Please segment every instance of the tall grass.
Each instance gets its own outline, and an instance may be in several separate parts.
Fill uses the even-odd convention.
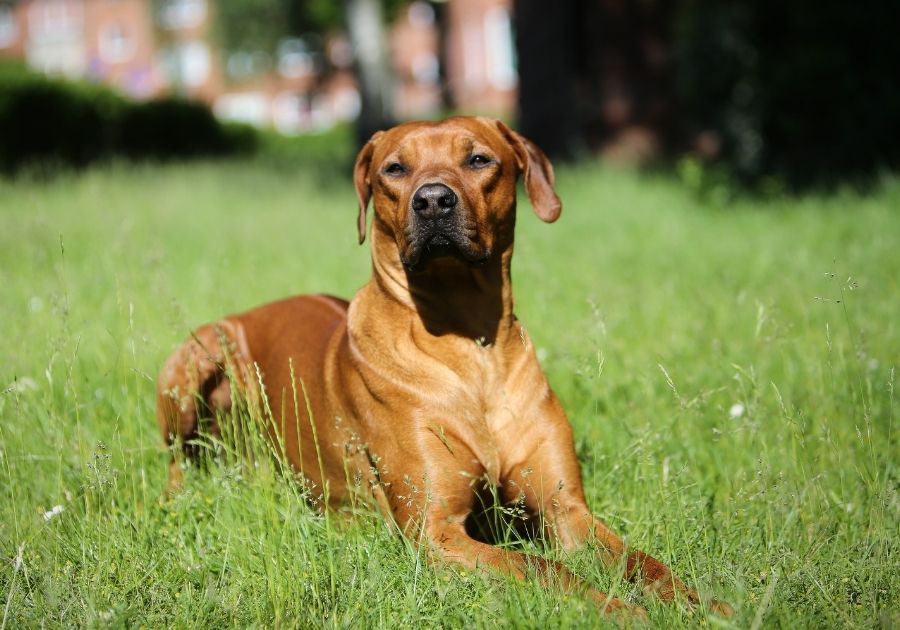
[[[421,552],[364,509],[351,519],[310,509],[303,486],[285,481],[266,458],[229,458],[205,471],[189,469],[183,494],[161,504],[167,461],[154,420],[154,376],[166,354],[198,324],[287,294],[325,291],[349,297],[369,276],[368,250],[354,245],[355,203],[351,188],[323,188],[304,174],[255,162],[159,167],[111,167],[47,181],[0,181],[0,534],[0,626],[381,626],[586,626],[606,623],[589,603],[542,589],[426,564]],[[895,386],[900,344],[900,181],[887,178],[876,193],[740,201],[725,208],[705,207],[671,180],[587,167],[559,175],[564,217],[551,227],[539,223],[521,203],[514,270],[518,312],[539,348],[539,355],[573,422],[590,505],[632,543],[663,559],[703,592],[729,600],[738,612],[731,622],[638,598],[658,626],[732,625],[743,627],[896,626],[900,620],[900,551]],[[601,589],[630,591],[584,552],[564,560]]]

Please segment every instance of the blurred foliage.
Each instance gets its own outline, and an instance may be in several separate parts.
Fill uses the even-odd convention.
[[[276,41],[287,34],[285,3],[271,0],[231,0],[217,5],[216,12],[216,21],[217,34],[223,47],[227,50],[272,50]]]
[[[163,98],[131,105],[125,111],[121,119],[121,141],[118,149],[125,155],[135,158],[187,158],[214,154],[247,153],[252,152],[256,146],[255,130],[248,126],[220,123],[205,104],[173,98]]]
[[[119,121],[127,105],[126,101],[111,91],[86,83],[56,81],[30,72],[19,65],[0,65],[0,170],[10,171],[21,165],[38,161],[69,164],[81,166],[110,153],[118,143]]]
[[[237,125],[222,125],[205,105],[169,98],[135,104],[106,88],[88,83],[54,79],[33,73],[18,65],[0,64],[0,172],[10,172],[34,165],[65,165],[79,167],[101,159],[124,156],[136,159],[166,159],[251,152],[257,145],[255,130]]]
[[[823,184],[839,178],[874,175],[879,169],[896,168],[900,162],[900,84],[896,80],[896,60],[900,58],[900,40],[888,25],[900,23],[900,4],[892,0],[872,0],[862,7],[835,0],[792,0],[788,2],[744,0],[721,2],[714,0],[685,0],[674,25],[675,62],[680,121],[686,136],[712,130],[721,141],[720,155],[738,179],[758,183],[777,177],[793,185]]]
[[[279,40],[286,37],[300,36],[312,33],[321,34],[343,30],[345,1],[341,0],[229,0],[216,5],[217,29],[223,48],[228,51],[263,52],[270,53],[274,51]],[[392,21],[402,7],[411,0],[382,0],[383,14],[388,22]]]
[[[891,25],[900,24],[900,1],[874,0],[859,6],[836,0],[699,0],[559,3],[551,13],[540,0],[515,0],[515,13],[519,69],[519,128],[554,158],[575,158],[586,150],[627,159],[629,151],[649,162],[658,150],[673,157],[691,150],[699,162],[682,168],[705,191],[729,188],[792,189],[847,180],[875,180],[880,171],[900,167],[900,89],[895,66],[900,56],[900,41]]]
[[[261,131],[260,137],[258,159],[274,170],[292,172],[302,171],[319,185],[328,186],[332,184],[344,187],[352,177],[352,168],[355,155],[354,132],[352,124],[347,123],[338,125],[327,131],[320,133],[295,136],[286,136],[270,130]]]

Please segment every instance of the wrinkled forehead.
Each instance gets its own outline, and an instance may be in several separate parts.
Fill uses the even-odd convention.
[[[374,160],[376,164],[389,159],[399,159],[421,163],[457,162],[459,158],[480,152],[494,153],[496,158],[503,159],[511,150],[494,125],[490,125],[475,119],[452,119],[438,122],[418,122],[401,125],[388,131],[378,144]]]

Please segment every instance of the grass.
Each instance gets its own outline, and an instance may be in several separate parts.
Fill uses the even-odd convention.
[[[228,464],[188,474],[186,491],[168,504],[158,503],[167,467],[154,419],[153,377],[165,356],[192,326],[291,293],[326,291],[349,297],[369,276],[368,249],[355,246],[355,198],[348,184],[323,188],[307,175],[255,162],[158,167],[107,167],[51,181],[0,181],[0,627],[451,626],[594,626],[605,622],[588,603],[539,588],[425,565],[422,556],[369,513],[351,521],[309,510],[296,486],[283,482],[269,467]],[[900,511],[895,389],[900,343],[900,181],[888,177],[874,193],[737,202],[726,208],[704,207],[673,180],[587,167],[560,173],[563,219],[543,226],[522,203],[514,269],[518,311],[573,422],[590,505],[633,543],[666,561],[700,590],[732,602],[738,613],[729,621],[642,599],[654,626],[889,627],[900,625]],[[625,589],[585,553],[567,559],[577,572],[606,589]]]

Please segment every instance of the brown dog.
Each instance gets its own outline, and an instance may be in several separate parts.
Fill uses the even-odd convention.
[[[535,212],[546,222],[556,221],[561,211],[550,163],[537,147],[500,122],[481,118],[452,118],[444,121],[408,123],[375,135],[358,155],[353,176],[359,199],[359,241],[365,239],[367,206],[374,197],[372,240],[373,279],[350,302],[322,295],[289,298],[202,327],[167,360],[158,382],[158,420],[167,444],[192,442],[204,417],[210,432],[216,435],[215,413],[231,409],[233,390],[263,404],[270,414],[269,434],[278,441],[286,458],[332,507],[347,501],[361,479],[381,511],[412,539],[425,541],[432,557],[472,568],[485,567],[522,579],[534,570],[542,580],[585,593],[605,609],[637,608],[586,586],[559,565],[481,542],[471,536],[465,522],[479,508],[481,480],[495,487],[504,501],[521,502],[554,543],[571,550],[595,541],[605,564],[622,566],[626,576],[667,601],[679,594],[694,604],[701,599],[658,560],[626,546],[586,505],[570,424],[538,364],[531,341],[514,314],[510,280],[517,179],[521,173]],[[181,468],[176,460],[170,466],[170,488],[180,485]],[[711,601],[712,609],[730,615],[728,604]]]

